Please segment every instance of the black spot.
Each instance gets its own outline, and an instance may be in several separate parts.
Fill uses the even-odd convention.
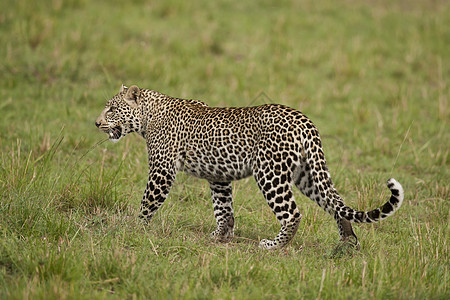
[[[388,214],[386,213],[390,213],[393,209],[392,205],[389,202],[387,203],[384,205],[383,204],[382,211],[382,212]]]
[[[370,219],[376,220],[378,219],[380,215],[380,211],[378,209],[368,212],[368,214],[366,215],[368,215]]]
[[[292,164],[292,160],[289,156],[289,158],[287,158],[286,162],[288,166],[291,166]]]
[[[290,152],[290,155],[293,159],[293,161],[297,161],[298,159],[297,155],[293,152]]]
[[[357,212],[355,215],[356,219],[360,220],[364,219],[363,218],[364,213],[362,212]]]
[[[297,207],[295,202],[291,202],[291,207],[289,207],[293,210],[297,209],[295,208]]]
[[[277,162],[277,163],[281,162],[281,155],[280,154],[276,154],[274,158],[275,162]]]
[[[272,182],[273,182],[273,186],[278,186],[280,182],[279,178],[277,177],[275,177]]]
[[[391,191],[393,196],[394,196],[398,197],[399,195],[399,190],[395,189],[392,189]]]
[[[221,203],[227,203],[228,201],[227,197],[220,197],[218,198]]]
[[[390,201],[389,202],[393,205],[397,205],[395,204],[399,203],[399,199],[395,198],[397,197],[391,196]]]

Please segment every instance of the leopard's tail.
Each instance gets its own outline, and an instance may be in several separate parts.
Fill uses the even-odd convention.
[[[391,190],[391,195],[388,201],[380,207],[370,211],[365,212],[363,211],[356,211],[348,207],[344,207],[341,209],[336,210],[336,213],[340,218],[344,218],[351,222],[360,223],[372,223],[377,222],[392,215],[399,209],[402,204],[404,197],[404,192],[403,188],[399,182],[393,178],[392,178],[387,181],[387,187]]]
[[[373,223],[390,216],[399,209],[402,204],[404,196],[404,190],[399,182],[392,178],[387,181],[387,185],[391,192],[391,195],[388,201],[380,207],[370,211],[358,211],[351,208],[344,203],[342,199],[334,188],[326,163],[318,131],[311,121],[310,125],[309,138],[302,141],[302,145],[306,155],[305,159],[310,168],[310,176],[314,183],[314,195],[311,199],[315,200],[322,208],[336,218],[343,218],[351,222],[360,223]]]

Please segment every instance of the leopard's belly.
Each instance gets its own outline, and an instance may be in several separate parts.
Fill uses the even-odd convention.
[[[205,179],[211,182],[228,182],[245,178],[252,175],[251,158],[249,153],[244,153],[241,155],[233,155],[227,154],[223,157],[218,150],[215,149],[210,152],[190,150],[186,151],[185,155],[180,156],[177,166],[179,170],[199,178]]]

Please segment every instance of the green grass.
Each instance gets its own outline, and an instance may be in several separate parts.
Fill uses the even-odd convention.
[[[143,1],[5,1],[0,2],[0,235],[0,299],[90,299],[94,298],[207,299],[367,299],[449,299],[449,148],[450,6],[447,1],[264,1],[166,1],[158,3]],[[381,224],[356,226],[362,249],[357,252],[345,250],[332,256],[339,237],[334,220],[298,191],[294,192],[304,219],[292,244],[280,251],[266,252],[257,248],[260,239],[273,237],[280,227],[251,178],[234,183],[237,238],[225,245],[208,239],[215,223],[207,183],[180,173],[169,197],[148,227],[137,220],[140,199],[146,183],[147,160],[144,140],[132,134],[117,144],[103,142],[105,138],[93,124],[108,98],[115,94],[123,83],[157,90],[173,96],[200,99],[212,105],[233,106],[277,102],[302,110],[316,123],[323,137],[326,156],[335,185],[348,204],[359,209],[375,208],[389,195],[384,183],[390,176],[398,179],[406,190],[402,210]]]

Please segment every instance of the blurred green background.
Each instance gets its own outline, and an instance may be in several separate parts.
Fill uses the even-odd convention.
[[[43,1],[3,0],[0,4],[0,165],[0,298],[85,299],[98,298],[278,298],[404,298],[449,298],[449,267],[449,143],[450,7],[449,1],[386,1],[326,0],[292,1],[125,1],[49,0]],[[117,144],[102,143],[106,137],[95,128],[94,121],[108,99],[117,93],[122,83],[152,89],[176,97],[199,99],[213,106],[245,106],[273,102],[292,106],[309,116],[320,130],[330,171],[339,193],[356,209],[369,209],[381,204],[388,193],[383,183],[390,177],[399,179],[406,191],[403,209],[383,224],[356,227],[362,246],[361,251],[333,255],[338,236],[334,220],[297,191],[297,203],[304,216],[295,240],[284,251],[264,252],[257,250],[258,239],[274,236],[280,227],[251,178],[234,184],[237,237],[231,244],[216,244],[207,237],[215,226],[207,183],[180,174],[168,200],[148,227],[135,220],[148,169],[144,140],[132,134]]]

